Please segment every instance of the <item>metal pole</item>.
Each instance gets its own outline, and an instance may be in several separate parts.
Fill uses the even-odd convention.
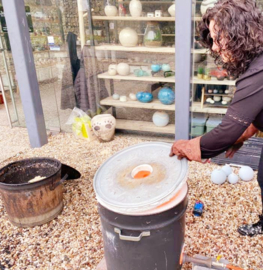
[[[29,29],[25,12],[25,5],[23,0],[2,0],[3,4],[5,15],[10,41],[15,68],[24,112],[30,143],[32,147],[40,147],[48,142],[40,94],[37,78],[29,32]]]
[[[176,105],[175,122],[176,130],[175,135],[176,140],[183,139],[189,139],[190,123],[190,91],[191,89],[190,82],[192,70],[191,63],[192,25],[192,0],[177,0],[176,3],[176,68],[175,66],[176,74],[176,89],[175,93],[176,99]]]
[[[6,72],[8,83],[10,94],[12,102],[15,112],[16,117],[16,121],[13,122],[18,122],[19,124],[19,119],[16,106],[14,97],[13,92],[13,90],[10,76],[7,64],[6,59],[5,53],[2,41],[2,36],[0,36],[0,49],[2,52],[3,59],[4,65]],[[6,105],[7,107],[7,104]]]
[[[5,91],[1,75],[0,76],[0,89],[2,93],[4,104],[6,111],[8,119],[9,125],[12,129],[12,124],[9,110],[7,104],[6,96],[5,95]]]

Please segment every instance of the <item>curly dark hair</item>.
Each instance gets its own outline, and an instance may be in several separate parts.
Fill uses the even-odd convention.
[[[230,74],[238,77],[246,71],[253,60],[263,53],[263,18],[262,11],[257,6],[256,1],[252,0],[219,0],[214,7],[207,10],[197,28],[197,31],[200,37],[200,43],[211,51],[211,55],[215,58],[215,63],[226,69]],[[220,51],[216,52],[212,51],[213,41],[210,35],[209,26],[211,20],[215,20],[216,29],[218,29],[217,33],[217,37],[215,41],[218,44]],[[231,61],[224,63],[220,57],[220,54],[223,50],[220,44],[221,37],[224,37],[227,41],[224,51],[227,51],[231,56]]]

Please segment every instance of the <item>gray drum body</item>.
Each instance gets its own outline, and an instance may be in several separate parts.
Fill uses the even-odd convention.
[[[183,248],[185,231],[185,214],[187,206],[187,195],[180,204],[165,212],[153,215],[145,216],[128,216],[115,213],[99,205],[99,211],[101,219],[104,244],[104,249],[107,267],[107,270],[177,270],[181,269],[180,261],[180,257]]]
[[[179,160],[175,157],[171,158],[169,156],[171,145],[166,143],[144,143],[127,148],[113,156],[104,163],[97,172],[94,179],[94,187],[99,204],[99,212],[101,220],[107,270],[177,270],[181,269],[180,257],[183,250],[185,230],[185,214],[188,202],[187,196],[188,190],[186,182],[188,170],[187,160]],[[138,179],[134,175],[139,172],[145,173],[145,170],[151,173]]]

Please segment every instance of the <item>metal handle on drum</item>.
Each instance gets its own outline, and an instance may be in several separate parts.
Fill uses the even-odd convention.
[[[143,238],[141,237],[145,237],[150,236],[150,231],[146,231],[141,233],[138,237],[132,236],[125,236],[121,234],[121,230],[117,228],[114,228],[114,232],[118,234],[119,234],[119,238],[122,240],[127,241],[131,241],[138,242]]]

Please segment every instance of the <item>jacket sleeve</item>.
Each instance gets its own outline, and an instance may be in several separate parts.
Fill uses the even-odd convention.
[[[237,84],[237,89],[232,102],[228,109],[226,114],[223,119],[221,124],[210,132],[202,136],[200,143],[201,152],[201,156],[203,159],[207,158],[211,158],[218,155],[223,152],[230,148],[240,137],[255,119],[259,113],[263,110],[263,71],[262,71],[254,75],[244,79]]]

